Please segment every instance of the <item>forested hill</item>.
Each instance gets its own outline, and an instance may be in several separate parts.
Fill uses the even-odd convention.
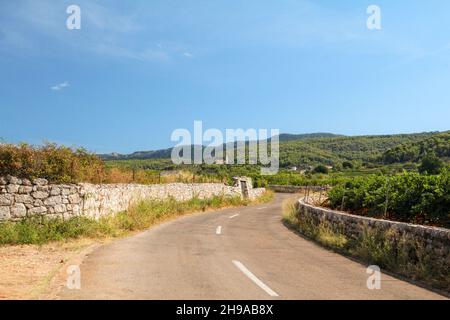
[[[117,153],[105,154],[98,155],[104,160],[133,160],[156,159],[166,159],[171,157],[172,147],[167,149],[154,150],[146,151],[139,151],[129,154],[121,154]],[[280,142],[296,140],[300,140],[317,138],[328,137],[339,137],[343,135],[337,135],[330,133],[311,133],[309,134],[280,134],[279,137]]]
[[[171,154],[172,148],[167,148],[169,149],[163,149],[151,151],[139,151],[129,154],[120,154],[116,153],[106,154],[101,154],[98,156],[104,160],[135,160],[140,159],[138,160],[147,159],[167,159],[171,157]]]
[[[280,142],[296,140],[300,140],[318,138],[327,138],[340,137],[344,137],[344,135],[340,135],[329,133],[312,133],[308,134],[280,134],[279,136],[279,140]]]
[[[288,141],[280,143],[280,163],[283,167],[290,166],[298,166],[324,164],[333,166],[341,163],[344,161],[356,161],[370,163],[376,163],[380,162],[384,153],[389,150],[397,146],[405,144],[416,144],[439,133],[418,133],[416,134],[384,135],[368,136],[355,136],[351,137],[347,136],[330,137],[328,138],[324,137],[304,140],[298,140]]]
[[[321,164],[333,166],[341,164],[345,161],[353,161],[363,163],[380,163],[415,162],[419,161],[422,155],[427,152],[432,152],[441,157],[449,157],[450,144],[449,139],[450,131],[445,132],[433,132],[409,134],[364,136],[344,136],[325,133],[294,135],[290,134],[280,134],[280,165],[283,167],[296,166],[300,168]],[[166,159],[170,158],[172,148],[163,150],[138,152],[128,155],[113,154],[109,155],[100,155],[104,160],[161,159]]]
[[[444,160],[450,160],[450,131],[446,132],[438,133],[418,142],[403,143],[388,150],[382,156],[383,163],[388,164],[396,163],[415,162],[419,162],[426,154],[433,154]]]

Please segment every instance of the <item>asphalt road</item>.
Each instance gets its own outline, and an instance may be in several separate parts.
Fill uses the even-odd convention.
[[[277,195],[273,203],[249,207],[221,210],[213,212],[188,216],[156,226],[135,236],[115,241],[92,252],[81,265],[81,290],[71,290],[64,288],[60,293],[60,299],[444,299],[440,295],[384,274],[381,278],[381,290],[368,290],[366,283],[368,276],[365,266],[347,258],[324,249],[290,231],[281,223],[281,202],[287,195]]]

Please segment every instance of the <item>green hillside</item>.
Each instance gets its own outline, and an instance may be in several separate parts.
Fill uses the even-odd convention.
[[[323,164],[333,166],[341,164],[344,161],[355,161],[363,163],[379,163],[384,153],[394,147],[405,144],[412,145],[434,136],[439,133],[420,133],[416,134],[387,135],[371,136],[365,136],[345,137],[347,136],[324,138],[317,138],[305,140],[286,141],[280,143],[280,163],[283,167],[290,166],[299,166]]]
[[[438,133],[418,142],[403,143],[390,149],[383,153],[382,159],[385,164],[413,162],[419,162],[426,154],[433,154],[442,159],[446,160],[450,160],[450,131]]]
[[[428,152],[433,152],[438,156],[445,159],[450,158],[450,132],[429,132],[424,133],[389,135],[363,136],[344,136],[325,133],[295,135],[287,134],[280,135],[280,167],[285,168],[295,166],[301,169],[308,169],[321,164],[340,168],[343,162],[350,162],[356,165],[364,165],[370,167],[391,164],[420,161],[422,155]],[[151,168],[155,169],[173,167],[170,163],[171,148],[162,150],[138,152],[128,155],[102,155],[103,160],[125,160],[127,167]],[[117,163],[122,161],[113,161]]]

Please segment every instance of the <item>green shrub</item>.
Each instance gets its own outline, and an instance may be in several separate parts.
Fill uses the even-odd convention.
[[[56,183],[85,182],[92,182],[97,183],[101,182],[104,177],[105,173],[103,161],[93,154],[81,148],[75,149],[48,143],[41,147],[36,147],[25,144],[16,145],[6,144],[0,144],[0,176],[9,175],[30,179],[38,177],[47,179],[52,182]]]
[[[428,154],[424,156],[418,169],[420,173],[437,174],[439,173],[444,166],[444,164],[436,155],[432,153],[433,154]]]
[[[342,163],[342,168],[345,169],[351,169],[353,168],[353,164],[351,162],[345,161]]]
[[[329,170],[328,169],[326,166],[322,165],[319,165],[315,167],[313,171],[316,173],[320,173],[327,174]]]

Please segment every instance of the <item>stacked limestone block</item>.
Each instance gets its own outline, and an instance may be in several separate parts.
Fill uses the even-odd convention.
[[[16,221],[28,217],[40,216],[44,215],[50,217],[61,217],[65,218],[81,214],[81,207],[82,199],[80,196],[80,187],[76,185],[49,185],[47,180],[43,179],[35,179],[31,181],[27,179],[21,179],[10,176],[5,177],[0,177],[0,220],[11,220]]]

